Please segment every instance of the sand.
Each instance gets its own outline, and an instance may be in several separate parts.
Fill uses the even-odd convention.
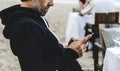
[[[59,3],[54,3],[56,4],[52,7],[50,9],[46,16],[45,16],[49,23],[50,27],[56,34],[59,38],[61,43],[64,44],[65,38],[66,25],[67,23],[69,13],[72,12],[72,8],[75,7],[79,6],[76,4]],[[19,63],[17,57],[12,54],[9,44],[9,40],[5,39],[2,34],[2,31],[4,26],[1,23],[0,25],[0,71],[21,71],[20,68]],[[93,64],[92,53],[90,50],[89,52],[85,52],[82,58],[81,56],[78,60],[80,64],[81,64],[83,68],[88,69],[92,69],[93,71]],[[0,10],[1,10],[9,6],[16,4],[20,3],[19,2],[18,0],[0,0]]]

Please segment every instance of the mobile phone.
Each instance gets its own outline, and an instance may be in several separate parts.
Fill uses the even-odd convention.
[[[93,36],[95,34],[93,33],[90,35]]]
[[[90,39],[91,38],[92,38],[92,37],[94,34],[95,33],[91,33],[91,36],[86,42],[87,43]]]

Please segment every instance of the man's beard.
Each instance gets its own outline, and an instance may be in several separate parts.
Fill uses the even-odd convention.
[[[39,9],[40,14],[43,16],[45,16],[48,11],[49,8],[45,8],[43,9]]]

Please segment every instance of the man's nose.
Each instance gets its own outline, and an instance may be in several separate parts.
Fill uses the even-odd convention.
[[[54,4],[53,0],[50,0],[49,5],[49,6],[53,6]]]

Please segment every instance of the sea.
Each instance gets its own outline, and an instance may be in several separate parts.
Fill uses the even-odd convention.
[[[56,3],[61,3],[74,4],[78,4],[79,0],[52,0]]]

